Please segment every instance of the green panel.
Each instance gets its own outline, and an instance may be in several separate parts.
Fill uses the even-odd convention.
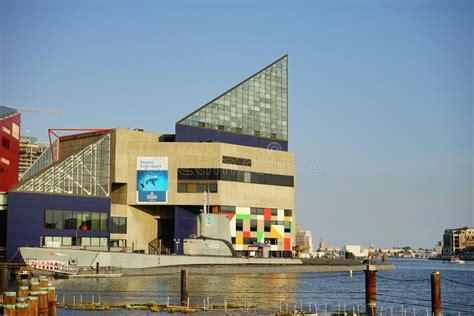
[[[262,232],[257,232],[257,242],[264,242],[264,233]]]
[[[250,219],[250,214],[236,214],[236,219]]]
[[[293,233],[294,229],[294,222],[289,222],[291,223],[290,226],[290,233]]]
[[[205,105],[178,122],[178,124],[237,133],[258,136],[264,138],[288,141],[288,58],[286,55]]]

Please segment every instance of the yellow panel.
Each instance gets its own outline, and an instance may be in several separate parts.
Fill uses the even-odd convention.
[[[285,216],[284,219],[284,221],[292,221],[292,217],[290,216]]]
[[[274,238],[284,238],[284,227],[280,225],[272,225],[271,228],[271,237]]]
[[[236,245],[243,245],[243,237],[239,236],[241,237],[236,237]]]

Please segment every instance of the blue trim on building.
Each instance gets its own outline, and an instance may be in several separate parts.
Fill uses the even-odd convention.
[[[193,234],[197,234],[197,216],[200,212],[201,207],[197,206],[175,206],[174,227],[174,238],[180,240],[180,245],[178,250],[178,254],[183,254],[183,240],[189,238]]]
[[[9,259],[14,256],[18,248],[22,246],[32,246],[37,247],[40,243],[40,237],[47,236],[61,236],[76,237],[77,232],[77,237],[103,237],[110,238],[110,214],[111,200],[107,198],[84,197],[67,195],[59,195],[19,192],[10,192],[8,196],[7,237],[6,258]],[[45,209],[60,210],[106,212],[109,216],[108,231],[53,230],[44,228],[44,213]]]
[[[265,139],[255,136],[234,133],[226,131],[214,130],[203,128],[189,126],[180,124],[176,124],[175,130],[176,134],[176,142],[218,142],[254,147],[273,149],[273,150],[288,151],[288,142],[276,140]]]

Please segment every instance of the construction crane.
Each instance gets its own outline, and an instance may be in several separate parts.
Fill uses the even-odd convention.
[[[30,112],[37,113],[58,113],[58,114],[62,113],[62,111],[58,109],[50,108],[46,108],[42,109],[38,108],[17,108],[15,109],[19,111],[17,112],[26,113]]]

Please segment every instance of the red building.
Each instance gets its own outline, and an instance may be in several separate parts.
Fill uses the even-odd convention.
[[[18,183],[19,167],[19,154],[20,132],[20,113],[16,110],[8,107],[0,106],[0,192],[5,192],[9,190]]]

